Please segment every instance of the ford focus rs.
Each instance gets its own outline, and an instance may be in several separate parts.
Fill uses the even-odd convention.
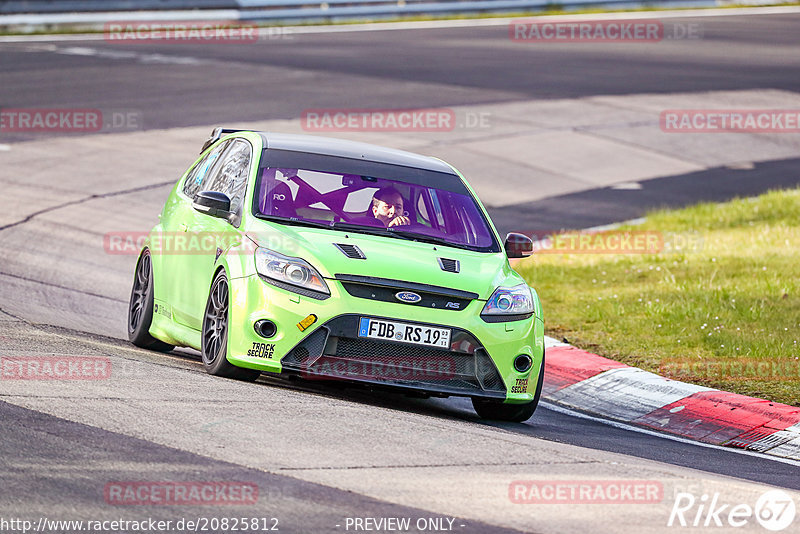
[[[533,414],[541,394],[544,360],[542,309],[536,292],[511,268],[508,258],[529,255],[533,244],[525,235],[509,234],[503,242],[470,185],[456,169],[441,160],[371,145],[313,136],[275,134],[216,128],[199,158],[177,182],[138,257],[128,312],[128,337],[137,346],[165,351],[179,345],[200,350],[204,367],[212,375],[252,381],[265,372],[323,380],[342,380],[398,389],[426,396],[468,396],[480,417],[523,422]]]

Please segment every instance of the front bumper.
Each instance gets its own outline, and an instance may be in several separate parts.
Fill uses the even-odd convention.
[[[255,275],[231,280],[231,318],[229,335],[228,360],[234,365],[271,372],[295,373],[310,379],[339,379],[421,391],[436,395],[453,395],[499,399],[518,403],[532,400],[541,366],[543,350],[543,324],[539,316],[503,323],[486,323],[479,315],[485,301],[475,299],[461,310],[433,309],[353,296],[347,292],[338,280],[326,280],[331,291],[331,298],[320,300],[301,295],[266,283]],[[452,331],[450,350],[361,338],[356,334],[359,317],[373,317],[402,322],[449,327]],[[253,328],[255,321],[269,319],[278,326],[276,334],[268,339],[261,338]],[[521,374],[512,367],[513,358],[520,354],[528,354],[534,362],[531,370]],[[302,331],[298,324],[312,314],[317,319]]]
[[[453,328],[450,349],[442,349],[405,343],[396,343],[358,337],[358,326],[361,315],[345,314],[324,323],[285,355],[281,361],[284,370],[299,373],[309,379],[340,379],[427,391],[439,394],[490,397],[500,399],[506,399],[506,388],[496,367],[476,338],[464,330]],[[392,321],[396,318],[380,318]]]

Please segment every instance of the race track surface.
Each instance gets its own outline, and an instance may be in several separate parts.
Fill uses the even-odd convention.
[[[103,244],[107,232],[150,230],[172,185],[191,162],[213,125],[231,125],[310,133],[299,120],[304,110],[324,108],[452,108],[459,124],[449,132],[343,132],[341,136],[442,156],[466,173],[502,231],[585,227],[637,217],[652,207],[730,198],[800,184],[800,142],[795,134],[668,134],[659,130],[658,114],[665,109],[716,107],[800,109],[800,15],[679,18],[702,26],[702,39],[653,43],[513,43],[505,26],[302,34],[250,44],[118,44],[95,40],[0,42],[0,108],[84,108],[132,112],[142,120],[125,130],[88,134],[0,132],[0,182],[8,206],[0,215],[0,357],[58,355],[107,359],[112,371],[108,379],[91,381],[0,381],[0,519],[181,519],[240,516],[278,519],[281,532],[345,532],[348,517],[434,518],[460,532],[665,532],[678,493],[717,496],[720,503],[754,505],[766,489],[781,487],[797,500],[800,483],[798,465],[622,429],[543,405],[525,425],[480,422],[465,399],[426,400],[264,376],[254,385],[206,376],[195,351],[178,350],[166,355],[137,349],[125,341],[125,314],[136,255],[111,253]],[[256,504],[200,506],[119,505],[103,495],[108,485],[127,481],[176,482],[240,481],[258,487]],[[515,480],[654,481],[664,492],[656,502],[612,504],[517,504],[508,495]],[[700,525],[691,530],[763,532],[753,517],[744,529]],[[483,127],[467,123],[484,116]]]

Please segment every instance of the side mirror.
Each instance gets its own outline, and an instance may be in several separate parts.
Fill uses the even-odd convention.
[[[509,258],[522,258],[528,256],[533,253],[533,242],[528,236],[518,233],[508,233],[504,245],[506,253]]]
[[[201,191],[195,195],[192,205],[194,209],[210,216],[224,219],[228,219],[230,215],[230,206],[231,202],[229,197],[223,193],[214,191]]]

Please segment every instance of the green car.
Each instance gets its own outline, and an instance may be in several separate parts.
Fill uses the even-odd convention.
[[[521,422],[533,415],[542,389],[544,355],[542,311],[537,293],[510,266],[508,257],[521,257],[532,252],[532,241],[522,234],[509,234],[503,244],[484,207],[460,172],[438,159],[372,145],[314,136],[264,133],[216,128],[199,158],[175,185],[138,258],[128,313],[129,338],[135,345],[165,352],[179,345],[200,350],[205,370],[214,375],[253,381],[263,372],[300,376],[310,380],[338,380],[403,390],[419,396],[468,396],[480,417]]]

